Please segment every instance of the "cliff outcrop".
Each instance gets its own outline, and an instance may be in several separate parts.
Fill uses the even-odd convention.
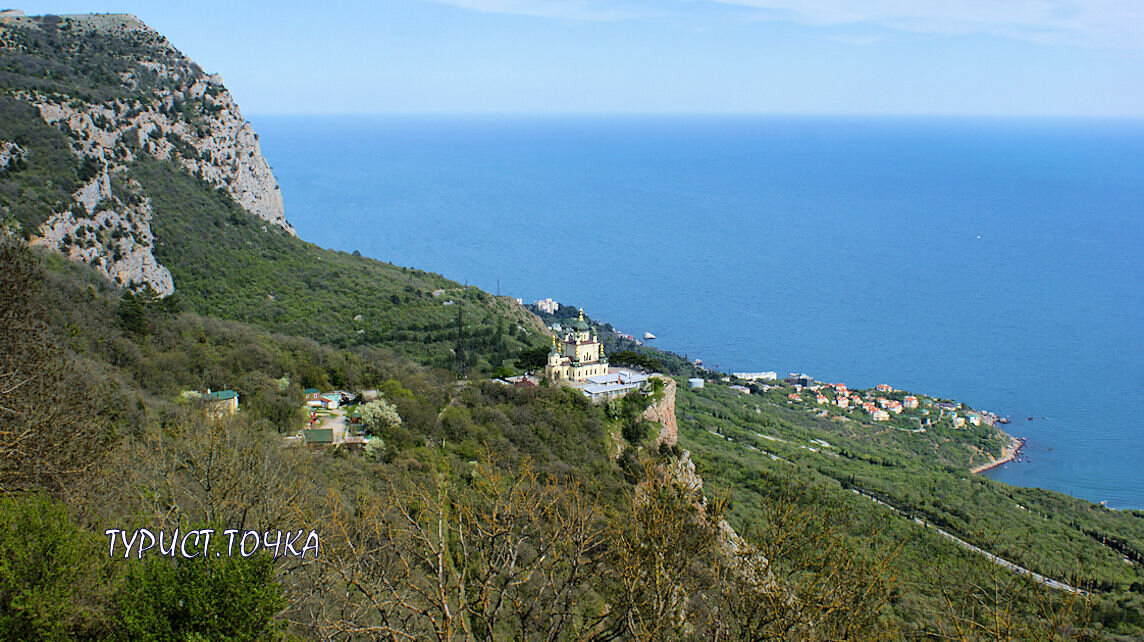
[[[719,552],[741,578],[759,588],[769,588],[772,583],[772,577],[768,569],[768,560],[753,547],[723,518],[717,522]],[[678,427],[675,412],[677,384],[674,379],[667,377],[656,377],[663,382],[662,395],[645,410],[642,417],[649,421],[657,422],[661,427],[657,445],[676,446],[678,441]],[[660,465],[659,469],[664,477],[693,496],[703,509],[707,506],[703,488],[703,482],[688,451],[684,451],[669,464]]]
[[[656,445],[663,444],[674,447],[678,440],[678,429],[675,412],[676,382],[671,377],[659,377],[658,379],[664,382],[661,397],[646,408],[642,416],[646,420],[657,423],[661,426]]]
[[[279,186],[259,146],[258,138],[218,75],[208,75],[153,30],[130,15],[10,17],[0,25],[0,62],[8,73],[0,76],[1,95],[32,106],[43,122],[63,133],[78,168],[79,185],[67,198],[42,199],[46,215],[23,217],[24,208],[0,206],[0,218],[14,219],[31,242],[58,250],[71,258],[93,265],[110,279],[129,287],[151,287],[163,296],[174,291],[171,273],[154,258],[150,200],[131,177],[131,165],[142,155],[173,164],[202,181],[208,189],[224,190],[236,203],[255,216],[295,234],[286,219]],[[0,171],[19,179],[9,166],[34,163],[36,154],[51,154],[50,148],[23,145],[0,125]],[[66,78],[39,69],[66,64],[65,69],[83,69],[86,75]]]

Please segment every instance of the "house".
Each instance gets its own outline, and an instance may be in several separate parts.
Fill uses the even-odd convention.
[[[821,394],[816,394],[816,402],[821,405],[824,405],[830,402],[825,395]]]
[[[835,403],[838,407],[843,408],[848,408],[850,403],[850,399],[845,396],[841,395],[836,398]]]
[[[518,388],[530,388],[537,387],[539,383],[539,379],[529,374],[505,377],[499,381]]]
[[[799,402],[803,401],[800,395],[796,393],[790,393],[789,392],[788,397],[791,401]]]
[[[960,428],[964,426],[966,422],[965,418],[955,414],[951,417],[954,427]]]
[[[320,405],[318,406],[330,410],[336,410],[340,405],[342,398],[338,393],[328,393],[320,396],[318,400]]]
[[[303,436],[305,444],[312,447],[324,447],[333,445],[334,441],[334,432],[332,428],[317,428],[315,429],[307,429],[303,430]]]
[[[359,452],[363,451],[367,443],[367,438],[359,435],[346,436],[343,443],[349,452]]]
[[[918,408],[918,399],[914,396],[910,395],[905,397],[902,402],[903,407],[909,409],[914,409]]]
[[[804,387],[808,387],[812,385],[814,381],[813,377],[800,373],[789,373],[786,380],[788,384]]]
[[[207,393],[202,395],[201,398],[207,405],[207,413],[213,417],[218,418],[227,415],[235,414],[239,409],[239,396],[234,390],[227,390],[212,392],[208,389]]]
[[[325,403],[322,399],[322,395],[319,389],[315,388],[307,388],[303,391],[306,404],[307,407],[314,408],[318,408],[325,407]]]
[[[893,387],[886,384],[878,384],[875,389],[879,392],[884,392],[888,393],[894,391]]]
[[[733,390],[743,394],[750,394],[751,390],[745,386],[739,385],[731,385],[728,389]]]
[[[971,413],[967,415],[969,423],[978,427],[981,423],[981,416],[975,413]]]
[[[888,412],[884,410],[880,409],[876,409],[871,413],[873,421],[888,421],[890,417]]]

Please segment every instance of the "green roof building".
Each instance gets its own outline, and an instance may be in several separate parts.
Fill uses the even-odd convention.
[[[303,430],[304,441],[308,445],[326,445],[334,443],[333,429],[327,428],[309,429]]]

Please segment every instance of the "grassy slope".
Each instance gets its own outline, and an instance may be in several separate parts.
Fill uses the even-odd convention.
[[[963,555],[938,536],[847,490],[854,487],[868,492],[1017,563],[1059,579],[1105,591],[1096,608],[1125,601],[1136,606],[1112,610],[1109,626],[1135,617],[1144,624],[1139,612],[1144,579],[1144,563],[1125,564],[1123,552],[1106,544],[1115,538],[1136,554],[1144,551],[1144,513],[1112,510],[1051,491],[1014,487],[965,472],[964,468],[938,464],[916,454],[934,448],[925,442],[942,438],[933,434],[902,434],[921,443],[907,445],[884,442],[873,449],[861,433],[843,434],[834,422],[823,422],[796,404],[787,405],[784,393],[745,396],[721,385],[710,385],[698,391],[681,386],[677,400],[681,445],[694,453],[700,473],[715,487],[732,491],[739,528],[749,527],[759,516],[758,507],[771,486],[768,479],[796,477],[804,484],[821,489],[823,501],[845,503],[856,521],[854,532],[872,534],[881,529],[882,540],[906,543],[897,564],[907,586],[919,586],[913,598],[921,601],[906,617],[941,608],[932,588],[935,560],[961,558],[966,571],[983,577],[992,572],[981,559]],[[845,450],[856,452],[880,451],[881,458],[848,458],[837,454]],[[833,448],[824,448],[810,440],[825,439]],[[795,466],[769,457],[768,453],[794,462]],[[884,517],[893,517],[887,528]]]
[[[428,365],[455,369],[458,363],[454,351],[458,343],[458,313],[463,314],[463,337],[467,366],[481,371],[496,367],[530,343],[541,341],[535,320],[512,300],[494,297],[473,287],[465,288],[438,275],[321,248],[292,237],[246,213],[226,195],[165,164],[145,158],[134,165],[131,172],[152,200],[157,259],[171,270],[179,294],[188,307],[202,314],[246,322],[274,331],[311,338],[333,346],[384,345]],[[431,294],[436,290],[446,290],[438,296]]]

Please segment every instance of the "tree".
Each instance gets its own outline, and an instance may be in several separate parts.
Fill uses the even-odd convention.
[[[35,259],[21,242],[3,236],[0,240],[0,333],[0,491],[10,492],[41,489],[62,496],[75,492],[77,483],[91,471],[113,445],[117,438],[114,421],[126,402],[106,379],[101,383],[87,373],[75,357],[62,349],[44,322],[41,273]]]
[[[473,464],[457,481],[446,473],[437,473],[432,479],[410,484],[391,483],[386,496],[360,496],[352,506],[331,505],[330,533],[318,562],[323,566],[322,590],[347,596],[334,605],[322,602],[303,608],[315,610],[320,637],[391,639],[574,639],[579,621],[596,613],[586,597],[602,543],[602,516],[594,499],[572,480],[544,479],[527,463],[509,474],[491,464]]]
[[[378,399],[358,407],[364,429],[369,435],[384,436],[388,430],[403,423],[396,407],[383,399]]]
[[[0,497],[0,631],[7,639],[44,640],[100,637],[105,636],[101,593],[108,580],[105,552],[93,534],[73,523],[64,505],[41,493]]]
[[[269,555],[261,553],[251,557],[229,556],[224,551],[221,557],[206,556],[193,559],[169,559],[159,556],[151,556],[142,564],[133,564],[116,599],[116,622],[119,638],[125,640],[149,639],[154,640],[272,640],[284,638],[283,624],[274,618],[286,604],[281,586],[274,580],[274,565]],[[225,547],[221,539],[212,541],[212,549]]]

